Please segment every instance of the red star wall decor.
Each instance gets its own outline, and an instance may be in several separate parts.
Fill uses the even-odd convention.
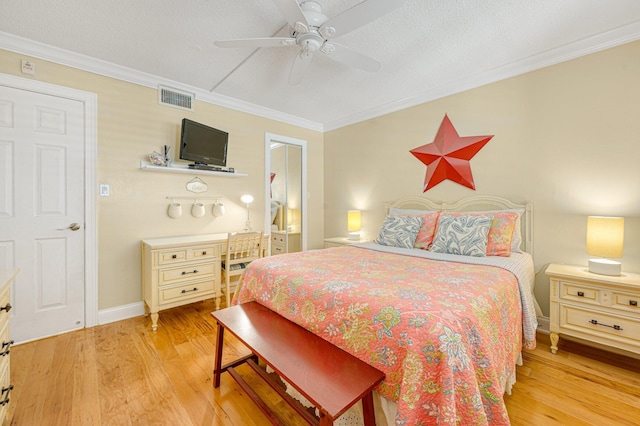
[[[421,146],[410,151],[418,159],[427,166],[427,170],[424,183],[423,192],[425,192],[443,181],[449,179],[459,184],[475,190],[472,174],[469,162],[493,136],[478,136],[460,137],[446,114],[436,135],[435,140],[431,143]]]

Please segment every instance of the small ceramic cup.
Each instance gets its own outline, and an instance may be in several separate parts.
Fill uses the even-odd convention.
[[[182,214],[182,207],[180,203],[176,203],[174,202],[170,204],[169,204],[167,213],[169,217],[175,219],[179,218]]]
[[[219,217],[224,216],[225,212],[225,208],[223,204],[218,202],[216,202],[213,206],[212,210],[212,214],[216,217]]]
[[[191,211],[192,215],[197,218],[202,218],[205,214],[205,208],[203,203],[196,201],[193,205]]]

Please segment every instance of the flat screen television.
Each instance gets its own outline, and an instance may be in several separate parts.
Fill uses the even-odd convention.
[[[228,133],[184,118],[182,122],[180,149],[180,159],[195,162],[196,165],[211,165],[225,167],[227,156]]]

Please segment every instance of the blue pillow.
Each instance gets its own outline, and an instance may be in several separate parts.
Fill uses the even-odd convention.
[[[482,257],[486,256],[486,249],[488,242],[488,234],[492,222],[493,216],[455,216],[441,215],[439,219],[435,236],[430,251],[436,252],[478,257]]]
[[[373,242],[381,245],[405,248],[412,249],[419,230],[423,221],[423,217],[399,216],[387,216],[384,221],[378,236]]]

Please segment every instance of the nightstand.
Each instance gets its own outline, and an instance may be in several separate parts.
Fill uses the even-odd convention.
[[[271,254],[274,255],[285,253],[299,252],[301,249],[301,236],[300,232],[272,231],[271,242]]]
[[[324,239],[324,247],[326,248],[343,246],[344,245],[348,245],[352,244],[365,242],[366,240],[361,239],[357,240],[351,240],[346,237],[334,237],[332,238],[328,238]]]
[[[550,264],[545,273],[550,277],[550,336],[552,353],[557,353],[560,334],[579,338],[591,342],[640,354],[640,274],[623,272],[621,276],[609,276],[590,273],[587,266],[578,266]]]

